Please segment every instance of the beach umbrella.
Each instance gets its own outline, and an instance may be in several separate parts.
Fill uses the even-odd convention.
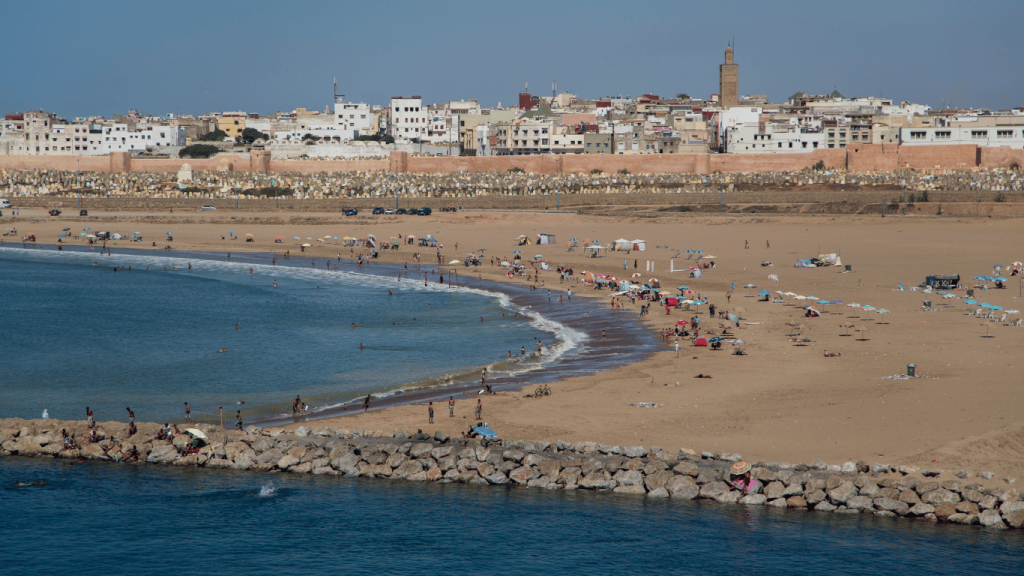
[[[132,235],[134,237],[141,236],[141,233],[139,232],[133,232]]]
[[[311,237],[307,237],[306,240],[313,240],[313,238]]]
[[[601,242],[601,240],[597,239],[596,238],[593,242],[596,244],[602,243]]]
[[[169,231],[164,233],[166,234],[164,235],[170,235],[173,233]]]
[[[774,274],[772,274],[768,276],[768,280],[769,279],[776,282],[780,281],[779,280],[778,275]]]
[[[1002,264],[996,264],[992,266],[994,267],[992,268],[1001,268],[1005,266]]]
[[[543,257],[543,255],[539,254],[537,254],[533,257],[536,259],[542,259]]]
[[[331,239],[331,236],[329,235],[325,236],[324,235],[324,239]],[[246,234],[246,236],[250,236],[250,234]]]
[[[885,314],[889,313],[889,310],[882,308],[883,309],[878,309],[877,312],[879,314]]]
[[[1000,276],[996,276],[998,277],[993,277],[992,280],[996,281],[1000,281],[1004,282],[1008,281],[1008,279],[1004,277]]]
[[[779,295],[783,295],[785,294],[781,291],[777,290],[776,292],[775,290],[775,294]]]
[[[860,303],[854,302],[847,305],[849,307],[858,308],[862,305],[858,304]]]
[[[695,250],[694,253],[697,254],[702,254],[705,253],[701,250]]]
[[[861,333],[861,337],[857,339],[860,341],[865,341],[868,339],[864,337],[864,333],[870,331],[866,326],[860,325],[862,326],[857,327],[855,330]]]
[[[481,248],[476,251],[481,252],[488,250],[485,248]]]
[[[688,325],[689,323],[689,321],[685,320],[681,320],[676,323],[676,325]]]
[[[62,233],[58,235],[58,238],[66,238],[67,236],[67,235]]]
[[[968,299],[963,302],[963,304],[968,305],[974,305],[978,304],[978,302],[972,299]]]
[[[687,286],[678,286],[677,289],[680,290],[689,290],[689,287]],[[638,273],[637,275],[639,275]]]
[[[92,229],[88,227],[87,227],[82,229],[86,231],[88,231]]]
[[[460,263],[458,260],[453,260],[448,263],[450,265],[456,265]]]
[[[741,339],[736,339],[738,340],[735,340],[731,343],[735,346],[739,346],[745,344],[745,342]]]
[[[866,305],[861,308],[866,311],[870,311],[875,310],[874,306]]]
[[[574,238],[576,237],[570,239],[571,242],[578,242],[578,238]]]
[[[255,236],[251,233],[246,233],[245,236],[250,238]]]
[[[332,239],[337,240],[340,238],[336,236],[333,236]]]
[[[301,245],[304,247],[308,247],[312,246],[308,243],[305,243]]]
[[[322,242],[320,243],[326,242],[322,239],[318,239],[315,241]]]
[[[793,292],[785,292],[784,295],[793,297],[797,296],[797,294]]]
[[[693,252],[693,250],[691,249],[687,249],[683,252],[692,254]]]
[[[978,276],[974,277],[974,280],[986,281],[990,281],[991,280],[990,277],[986,276]]]
[[[832,302],[822,299],[817,301],[818,304],[831,304]]]
[[[1011,266],[1024,266],[1024,263],[1023,263],[1019,261],[1014,261],[1016,262],[1011,263]]]
[[[748,284],[743,287],[745,288],[756,288],[756,285],[752,284]]]
[[[84,232],[80,233],[79,234],[80,237],[86,236],[88,235]]]
[[[234,232],[230,231],[228,231],[227,234],[230,235],[234,235]]]
[[[640,277],[642,275],[639,273],[634,273],[631,275],[631,279],[632,278]]]
[[[516,254],[520,254],[523,253],[519,250],[515,250],[511,253]]]
[[[808,297],[801,295],[800,295],[793,296],[794,299],[799,300],[804,300],[808,299]]]
[[[708,340],[711,343],[715,343],[719,342],[724,341],[724,338],[717,336],[713,337]]]
[[[761,296],[767,296],[771,294],[771,291],[764,289],[763,289],[759,291],[758,295]]]
[[[706,304],[703,301],[697,300],[696,301],[692,301],[692,305],[697,306]],[[655,290],[656,292],[656,289]]]
[[[991,308],[992,306],[991,304],[987,303],[981,303],[980,306],[984,308]]]
[[[184,430],[195,437],[205,440],[209,440],[205,433],[198,429],[193,428],[189,428]]]
[[[993,305],[989,307],[991,310],[998,311],[1002,311],[1003,309],[1003,308],[997,305]]]
[[[1019,314],[1019,310],[1015,309],[1010,309],[1005,311],[1008,314]]]
[[[739,317],[736,315],[732,313],[729,313],[728,316],[729,319],[734,322],[738,322],[739,321]]]
[[[848,322],[844,322],[840,324],[840,328],[844,328],[844,335],[849,335],[849,329],[854,327],[856,326],[852,323]]]

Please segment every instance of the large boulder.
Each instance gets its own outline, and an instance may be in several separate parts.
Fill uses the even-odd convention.
[[[434,448],[433,444],[424,442],[413,444],[409,451],[409,457],[414,459],[419,458],[430,453]]]
[[[729,492],[729,488],[723,481],[713,481],[715,482],[710,482],[704,485],[700,488],[699,495],[702,498],[714,499],[724,493]]]
[[[786,499],[787,507],[792,508],[807,508],[808,504],[806,500],[801,495],[795,495],[790,497]]]
[[[673,473],[667,470],[661,470],[650,474],[645,474],[644,479],[645,486],[649,492],[664,487],[676,476]]]
[[[935,510],[935,507],[929,504],[922,503],[918,503],[913,506],[909,509],[909,515],[914,516],[924,516],[928,514],[934,514]]]
[[[580,488],[589,489],[610,489],[615,487],[616,483],[606,471],[600,470],[589,473],[581,479],[578,484]]]
[[[298,437],[305,437],[311,434],[312,432],[311,428],[307,426],[300,426],[294,431],[294,435]]]
[[[1005,523],[1011,527],[1016,528],[1022,528],[1024,525],[1024,510],[1001,513]]]
[[[408,477],[424,470],[423,465],[418,460],[409,460],[404,462],[394,469],[392,473],[392,478],[400,479]]]
[[[680,474],[684,474],[692,477],[696,477],[700,471],[699,467],[694,463],[690,461],[682,461],[673,468],[674,471]]]
[[[573,466],[562,469],[558,476],[558,483],[564,486],[572,486],[577,485],[581,476],[581,468]]]
[[[949,503],[954,504],[960,501],[959,495],[949,490],[940,488],[940,489],[930,491],[921,495],[921,500],[922,502],[938,506],[943,503]]]
[[[359,471],[357,466],[360,460],[358,456],[351,452],[346,452],[330,460],[330,466],[334,469],[346,475],[353,476],[358,475]]]
[[[517,484],[526,484],[533,476],[534,471],[528,466],[523,465],[513,470],[508,475],[508,479]]]
[[[695,498],[699,495],[700,489],[695,482],[690,476],[679,475],[669,479],[665,486],[671,497],[677,499],[684,499],[691,500]]]
[[[168,463],[178,458],[180,456],[174,446],[168,444],[155,447],[146,459],[147,462],[154,463]]]
[[[829,501],[834,505],[845,504],[848,500],[850,498],[857,495],[858,491],[855,485],[851,482],[843,482],[828,492]]]
[[[642,495],[646,494],[646,490],[642,483],[634,485],[626,486],[617,486],[612,490],[617,493],[624,493],[631,494]]]
[[[860,510],[868,510],[873,509],[873,500],[867,496],[857,495],[849,497],[846,501],[846,505],[849,509]]]
[[[872,501],[875,507],[880,510],[889,511],[901,516],[905,516],[909,511],[910,508],[908,504],[891,498],[877,498]]]
[[[762,494],[748,494],[739,499],[739,504],[752,505],[764,505],[767,501],[767,497]]]
[[[292,467],[297,465],[300,463],[300,459],[290,454],[286,454],[276,463],[277,467],[282,470],[287,470]]]
[[[623,470],[614,475],[614,479],[618,486],[643,486],[644,478],[640,472],[636,470]]]

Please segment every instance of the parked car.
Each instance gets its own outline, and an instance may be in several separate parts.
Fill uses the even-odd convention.
[[[406,214],[406,210],[401,208],[398,209],[393,212],[398,215],[402,215]]]
[[[82,209],[79,213],[80,216],[88,216],[88,210]]]
[[[430,207],[424,207],[419,209],[418,214],[422,216],[425,215],[431,215],[432,211]]]
[[[395,214],[396,213],[394,209],[389,209],[391,208],[384,210],[384,214],[389,215]]]
[[[214,210],[218,209],[214,206],[210,205],[203,205],[201,208],[201,210]]]
[[[49,210],[49,215],[52,216],[59,216],[61,213],[61,211],[57,209],[53,209]]]
[[[357,209],[346,209],[342,212],[347,216],[355,216],[359,213]]]
[[[375,207],[372,211],[373,216],[374,215],[380,215],[384,214],[384,209],[381,207]]]

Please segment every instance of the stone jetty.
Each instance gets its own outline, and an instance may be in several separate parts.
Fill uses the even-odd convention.
[[[608,491],[651,498],[708,499],[730,504],[809,509],[821,512],[861,514],[998,528],[1021,528],[1024,523],[1024,500],[1016,489],[970,483],[971,477],[992,478],[992,473],[961,470],[947,474],[953,478],[938,480],[943,471],[883,463],[849,462],[842,464],[769,462],[753,462],[752,475],[762,483],[757,493],[739,493],[727,483],[730,465],[741,460],[740,454],[611,445],[591,442],[500,440],[488,443],[433,434],[301,426],[292,433],[280,428],[249,427],[244,431],[227,431],[214,425],[196,424],[208,440],[197,452],[187,453],[194,436],[185,432],[170,441],[156,439],[160,424],[142,423],[130,438],[125,423],[98,423],[95,442],[89,443],[89,429],[84,421],[0,419],[0,455],[120,461],[125,453],[137,450],[139,463],[284,473],[381,478],[390,480],[511,486],[548,489]],[[81,448],[65,448],[62,430],[66,431]]]

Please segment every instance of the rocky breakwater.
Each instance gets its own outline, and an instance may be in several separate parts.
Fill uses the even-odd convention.
[[[99,424],[96,443],[89,443],[85,422],[0,420],[0,454],[121,461],[120,454],[135,448],[140,463],[290,473],[553,489],[607,491],[655,498],[712,499],[722,503],[881,516],[997,528],[1021,528],[1024,523],[1024,502],[1017,490],[968,482],[974,474],[959,470],[951,479],[939,480],[940,472],[880,463],[850,462],[840,465],[754,462],[751,475],[762,485],[753,493],[740,493],[727,482],[730,466],[742,458],[737,454],[586,443],[510,440],[486,443],[476,440],[453,439],[440,432],[433,434],[301,427],[290,433],[281,428],[227,431],[212,425],[197,425],[208,440],[195,452],[192,434],[185,433],[169,441],[155,439],[160,425],[140,423],[138,432],[129,438],[124,424]],[[66,430],[82,448],[65,449],[60,430]]]

